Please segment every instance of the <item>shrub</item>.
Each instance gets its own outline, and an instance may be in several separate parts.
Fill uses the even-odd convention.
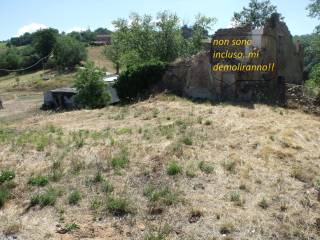
[[[105,180],[102,184],[101,189],[103,192],[107,194],[113,192],[114,188],[113,184],[109,181],[107,180]]]
[[[35,186],[42,186],[42,187],[47,185],[49,182],[48,177],[39,175],[40,176],[32,177],[28,180],[28,184]]]
[[[96,108],[105,107],[110,101],[111,97],[106,91],[106,86],[103,80],[104,72],[98,68],[93,65],[95,64],[91,62],[87,62],[84,69],[79,69],[76,76],[75,85],[78,91],[78,93],[75,97],[76,104],[82,107]]]
[[[128,151],[124,149],[119,153],[119,154],[112,158],[111,163],[112,167],[116,169],[124,168],[129,162]]]
[[[2,172],[1,170],[0,179],[0,184],[5,182],[8,181],[9,181],[15,178],[15,172],[10,170],[3,170]]]
[[[71,192],[68,197],[68,203],[71,205],[76,205],[81,199],[81,193],[77,190],[75,190]]]
[[[126,214],[133,213],[133,210],[131,204],[126,198],[110,197],[107,202],[107,206],[106,207],[108,211],[112,214],[116,216],[121,216]]]
[[[102,175],[100,171],[98,171],[94,177],[93,180],[94,183],[100,183],[104,181],[104,177]]]
[[[307,87],[311,88],[312,89],[316,88],[320,88],[320,63],[319,63],[314,66],[313,67],[310,74],[310,79],[307,81],[306,82]]]
[[[169,206],[173,204],[177,201],[177,195],[170,190],[169,187],[165,186],[166,187],[159,187],[151,185],[149,186],[147,186],[144,190],[144,196],[146,196],[150,202],[159,202]]]
[[[39,205],[42,207],[44,207],[50,205],[54,205],[57,199],[57,198],[60,194],[60,192],[53,188],[49,188],[45,193],[39,194],[36,195],[31,198],[30,205],[32,206]]]
[[[214,171],[214,167],[213,166],[209,164],[204,161],[201,161],[199,164],[199,169],[203,172],[207,174],[209,174],[213,172]]]
[[[182,142],[186,145],[190,145],[189,146],[193,144],[192,138],[189,136],[185,136],[182,138]]]
[[[79,225],[78,225],[75,223],[70,223],[72,224],[67,224],[65,228],[66,230],[66,232],[72,232],[80,228]]]
[[[237,192],[233,192],[232,194],[231,192],[231,197],[230,198],[232,202],[239,202],[240,200],[240,194]]]
[[[241,198],[241,196],[239,192],[234,192],[232,193],[231,194],[230,199],[233,203],[234,202],[235,205],[240,206],[244,206],[242,205],[246,202]]]
[[[182,166],[180,165],[176,162],[173,162],[169,163],[169,164],[167,168],[167,171],[168,175],[176,175],[181,173],[182,171]]]
[[[118,94],[121,99],[130,101],[139,96],[142,97],[146,94],[146,92],[151,86],[155,84],[161,80],[167,66],[163,62],[157,61],[152,61],[147,63],[133,66],[129,68],[125,71],[121,73],[118,80],[115,85]]]

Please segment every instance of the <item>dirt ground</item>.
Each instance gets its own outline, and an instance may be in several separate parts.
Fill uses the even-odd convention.
[[[43,112],[38,110],[43,96],[38,92],[12,92],[3,95],[5,109],[0,111],[0,171],[15,170],[14,186],[0,211],[0,239],[98,239],[275,239],[320,239],[320,207],[316,182],[319,178],[320,156],[320,124],[319,117],[293,110],[257,104],[252,107],[239,106],[228,104],[197,103],[170,95],[162,94],[148,100],[125,106],[112,106],[104,109],[63,112]],[[53,203],[42,206],[30,203],[33,197],[52,188],[61,192]],[[126,199],[121,213],[112,211],[110,204],[112,198]],[[35,186],[29,183],[32,176],[46,176],[49,182],[43,186]],[[82,195],[77,204],[70,204],[70,193],[76,190]],[[124,154],[127,163],[116,168],[116,159]],[[106,182],[112,183],[113,191],[106,193],[103,187]],[[147,190],[151,185],[155,189],[150,196]],[[59,178],[52,177],[55,172],[60,173]],[[179,167],[172,167],[172,163]]]

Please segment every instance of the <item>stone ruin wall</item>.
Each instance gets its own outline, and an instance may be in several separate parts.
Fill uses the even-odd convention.
[[[277,71],[275,73],[247,72],[213,72],[211,69],[211,64],[210,50],[203,51],[192,57],[184,59],[178,59],[170,65],[163,78],[163,82],[167,89],[188,97],[213,100],[227,100],[246,101],[257,100],[258,95],[265,95],[272,100],[278,101],[279,95],[283,94],[283,85],[279,86],[279,80],[285,83],[302,84],[303,74],[303,49],[293,43],[292,37],[285,23],[281,22],[278,18],[272,17],[267,23],[264,28],[251,30],[247,27],[226,29],[220,29],[215,33],[214,38],[245,39],[253,39],[253,47],[258,47],[262,53],[262,57],[258,59],[250,59],[250,64],[263,64],[276,60]],[[247,46],[239,46],[233,50],[242,51],[250,51]],[[225,50],[226,46],[219,46],[220,50]],[[230,46],[227,46],[231,52]],[[244,36],[240,38],[239,35]]]

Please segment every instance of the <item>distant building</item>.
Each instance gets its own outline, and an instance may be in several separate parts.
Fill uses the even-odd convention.
[[[91,45],[101,46],[106,45],[111,45],[112,41],[111,40],[111,36],[109,35],[97,35],[96,38],[96,40],[91,42]]]

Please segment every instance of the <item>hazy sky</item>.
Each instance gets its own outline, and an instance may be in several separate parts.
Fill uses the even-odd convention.
[[[234,11],[239,11],[244,6],[248,6],[249,0],[49,0],[0,0],[0,40],[4,40],[16,35],[39,28],[43,28],[47,26],[56,28],[62,31],[67,31],[86,29],[95,29],[99,27],[110,27],[112,21],[120,17],[126,19],[131,12],[136,12],[142,14],[150,14],[154,15],[158,12],[164,10],[169,10],[176,13],[182,18],[185,23],[191,24],[194,17],[197,13],[201,13],[207,16],[213,16],[217,18],[218,22],[215,28],[228,27]],[[311,0],[271,0],[273,4],[278,6],[278,12],[282,13],[289,28],[292,34],[304,34],[311,33],[319,21],[308,17],[306,8]]]

